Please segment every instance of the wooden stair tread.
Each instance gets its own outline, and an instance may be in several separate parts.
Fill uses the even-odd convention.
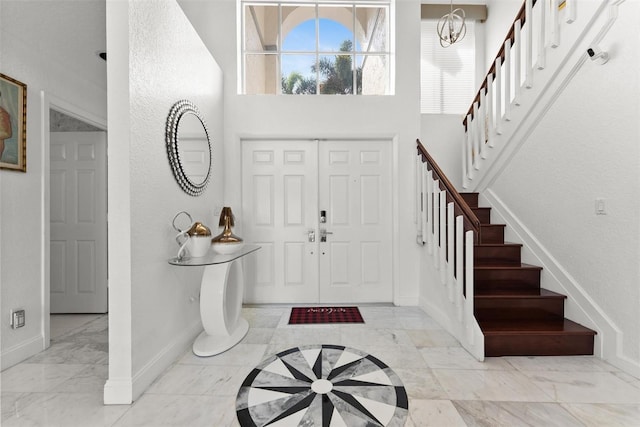
[[[475,298],[486,298],[484,299],[493,298],[509,299],[520,298],[558,298],[567,299],[566,295],[560,294],[543,288],[537,289],[513,289],[475,291]]]
[[[504,247],[520,247],[520,249],[523,245],[518,243],[514,243],[507,242],[503,243],[478,243],[474,244],[474,247],[478,247],[482,248],[487,247],[485,248]]]
[[[511,321],[507,322],[498,320],[492,320],[480,321],[480,326],[485,336],[496,335],[562,335],[566,334],[577,335],[596,335],[597,333],[592,330],[567,319],[558,318],[554,320],[535,320]]]
[[[474,269],[483,270],[491,269],[496,270],[510,270],[514,269],[531,270],[542,270],[542,267],[528,264],[524,263],[512,263],[500,262],[495,264],[489,263],[482,263],[478,265],[474,265]]]

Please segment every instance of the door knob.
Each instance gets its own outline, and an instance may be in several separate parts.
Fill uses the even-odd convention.
[[[328,231],[325,229],[320,229],[320,234],[321,240],[319,241],[324,242],[326,242],[327,235],[332,234],[334,233],[329,231]]]

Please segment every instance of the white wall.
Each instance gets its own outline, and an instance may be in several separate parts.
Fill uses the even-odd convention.
[[[223,103],[222,72],[174,0],[107,1],[107,14],[109,122],[110,287],[110,370],[105,392],[105,403],[127,403],[139,396],[152,381],[192,345],[192,341],[201,330],[198,298],[202,267],[174,267],[166,262],[178,252],[171,221],[177,212],[184,210],[216,231],[215,207],[221,205],[223,189]],[[180,99],[189,99],[199,107],[207,122],[213,145],[213,174],[208,189],[199,197],[189,196],[180,189],[172,174],[165,147],[165,122],[171,106]]]
[[[49,273],[45,266],[45,217],[48,221],[45,196],[48,179],[48,152],[44,143],[48,128],[48,105],[43,117],[41,91],[91,116],[106,121],[106,91],[94,82],[96,76],[89,73],[77,73],[60,60],[57,53],[42,41],[52,36],[50,26],[38,23],[59,17],[71,31],[83,34],[78,22],[64,20],[63,12],[68,12],[69,3],[53,8],[50,2],[28,2],[3,0],[0,18],[1,72],[27,84],[27,173],[0,170],[0,275],[1,311],[0,324],[2,356],[2,370],[44,349],[48,344],[48,319],[43,316],[44,311],[48,315],[48,289],[44,288]],[[9,309],[26,309],[26,326],[15,331],[9,327]],[[81,7],[77,16],[83,16]]]
[[[640,65],[636,19],[640,12],[639,2],[627,1],[620,5],[618,19],[600,44],[601,48],[610,52],[611,58],[606,65],[597,65],[587,59],[509,164],[489,188],[539,244],[562,268],[565,282],[570,281],[599,312],[586,315],[599,315],[610,321],[618,330],[620,350],[616,348],[615,337],[605,336],[603,355],[636,375],[640,374],[640,286],[639,260],[640,256],[640,156],[640,78],[637,72]],[[595,216],[595,198],[606,198],[607,215]],[[567,310],[576,310],[569,298]],[[543,275],[543,285],[552,278]]]
[[[304,138],[383,136],[398,139],[396,158],[397,163],[395,212],[397,223],[396,233],[398,246],[394,249],[398,267],[394,273],[396,286],[395,302],[401,304],[417,304],[417,272],[413,207],[415,142],[420,130],[419,97],[419,80],[420,2],[416,0],[397,0],[396,5],[396,72],[396,96],[259,96],[237,95],[237,51],[236,0],[205,2],[194,0],[179,0],[180,4],[209,49],[220,62],[225,74],[225,159],[227,163],[225,181],[225,200],[241,219],[240,170],[241,161],[240,139],[245,136],[299,137]]]

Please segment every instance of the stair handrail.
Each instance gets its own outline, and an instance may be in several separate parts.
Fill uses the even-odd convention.
[[[514,19],[514,21],[509,30],[503,42],[488,71],[485,76],[483,81],[467,112],[464,116],[463,124],[467,130],[467,122],[469,116],[474,117],[474,104],[477,103],[480,105],[481,96],[483,89],[486,93],[488,89],[488,84],[489,76],[495,77],[496,73],[496,60],[500,58],[500,62],[503,62],[505,58],[505,45],[509,39],[512,43],[515,38],[516,26],[516,22],[520,21],[523,26],[526,20],[526,2],[525,2]],[[532,0],[532,7],[537,3],[537,0]]]
[[[436,176],[445,188],[445,190],[449,196],[453,199],[454,204],[462,213],[466,221],[476,235],[476,241],[480,241],[480,221],[441,169],[433,158],[427,151],[419,139],[416,139],[418,154],[422,155],[424,163],[426,160],[426,162]]]

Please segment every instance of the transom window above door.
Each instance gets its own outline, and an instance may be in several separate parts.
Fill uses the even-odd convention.
[[[239,92],[243,94],[295,94],[390,95],[393,91],[391,81],[392,67],[390,17],[392,6],[392,1],[346,2],[273,2],[241,0],[242,44],[241,42]]]

